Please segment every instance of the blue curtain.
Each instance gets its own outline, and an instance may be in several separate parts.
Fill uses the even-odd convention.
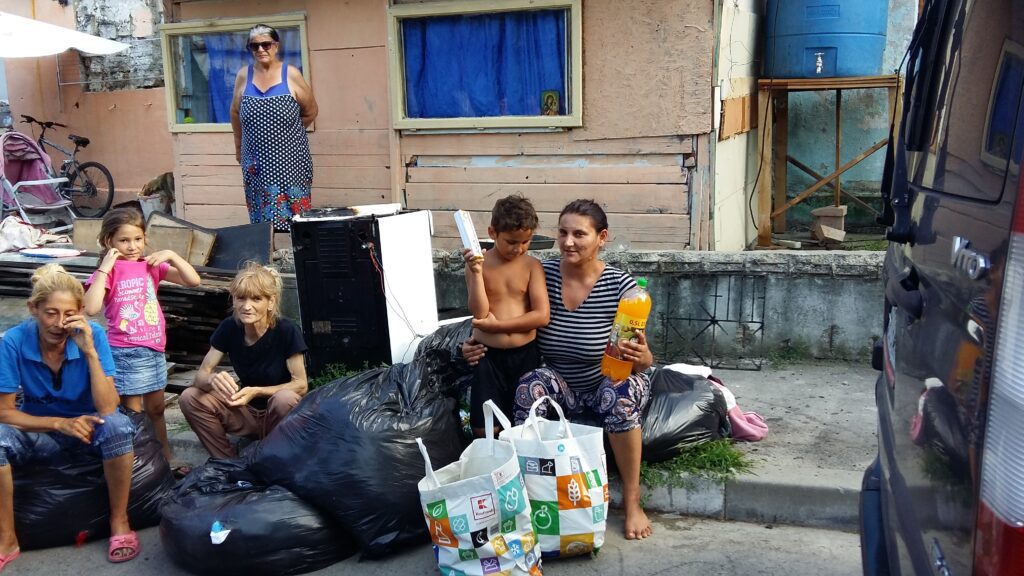
[[[252,56],[247,47],[248,39],[248,32],[203,34],[209,62],[208,74],[209,98],[209,122],[218,123],[230,123],[230,106],[232,101],[235,78],[239,69],[253,62]],[[286,63],[302,70],[301,45],[298,29],[278,29],[281,40],[279,56]],[[194,82],[199,80],[193,77]]]
[[[540,115],[543,99],[551,92],[555,93],[558,114],[565,114],[566,60],[566,10],[542,10],[466,16],[450,16],[404,19],[402,26],[408,118],[438,118]]]

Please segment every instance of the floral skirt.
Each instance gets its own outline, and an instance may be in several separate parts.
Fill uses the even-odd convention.
[[[608,433],[624,433],[640,427],[643,410],[650,399],[650,379],[645,373],[633,374],[623,381],[613,381],[606,377],[597,389],[585,392],[575,391],[552,368],[540,368],[521,376],[515,395],[514,418],[516,425],[523,423],[529,415],[529,411],[534,401],[542,396],[551,396],[563,409],[567,418],[575,422],[603,426]],[[544,403],[537,408],[538,416],[546,417],[548,405]]]
[[[277,185],[271,185],[264,188],[246,188],[246,203],[251,223],[271,222],[276,232],[290,232],[291,218],[311,208],[311,186],[301,186],[293,185],[283,192]]]

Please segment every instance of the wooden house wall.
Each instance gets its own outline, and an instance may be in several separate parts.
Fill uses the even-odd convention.
[[[552,132],[445,134],[400,133],[390,130],[385,48],[386,1],[380,0],[287,0],[275,2],[227,1],[183,3],[181,18],[249,16],[303,10],[307,13],[312,83],[321,111],[309,140],[314,157],[314,206],[347,205],[398,201],[413,209],[431,209],[434,213],[434,248],[450,249],[459,246],[451,210],[469,209],[481,235],[485,232],[494,200],[515,192],[532,199],[542,219],[538,233],[554,235],[560,208],[574,198],[593,198],[604,206],[609,215],[613,248],[648,249],[707,248],[707,234],[699,234],[709,217],[706,157],[701,164],[697,145],[711,129],[711,68],[713,33],[713,6],[711,0],[639,0],[627,3],[598,0],[584,0],[584,128]],[[247,222],[240,170],[235,162],[231,134],[175,134],[175,152],[180,204],[187,219],[213,227]],[[691,210],[695,201],[699,211],[693,226]]]

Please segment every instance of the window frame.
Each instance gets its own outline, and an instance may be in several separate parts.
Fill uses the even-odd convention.
[[[165,85],[165,96],[168,119],[168,128],[171,133],[192,133],[196,132],[215,133],[232,131],[231,123],[182,123],[177,121],[176,113],[177,107],[175,99],[177,80],[174,74],[176,68],[172,63],[171,41],[173,37],[200,34],[246,31],[256,24],[264,24],[277,28],[298,28],[301,47],[302,74],[308,85],[312,85],[310,80],[309,49],[305,11],[258,17],[218,19],[207,19],[161,24],[158,29],[161,39]],[[306,131],[313,131],[312,124]]]
[[[393,129],[413,131],[422,130],[467,130],[548,129],[582,127],[583,120],[582,0],[489,0],[475,2],[455,1],[393,5],[388,8],[387,44],[390,73],[389,86],[391,94],[392,124]],[[569,11],[569,21],[566,30],[569,37],[568,48],[570,63],[567,69],[570,99],[567,103],[567,114],[559,116],[506,116],[443,118],[411,118],[406,115],[406,92],[404,52],[401,42],[401,21],[406,18],[459,15],[473,15],[540,10],[565,9]]]

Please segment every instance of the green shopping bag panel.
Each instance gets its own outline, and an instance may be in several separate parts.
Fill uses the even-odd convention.
[[[541,551],[532,527],[528,493],[521,477],[518,460],[510,443],[477,439],[463,454],[458,461],[436,471],[429,470],[429,459],[423,448],[429,474],[419,484],[420,499],[425,521],[434,544],[436,560],[442,574],[461,574],[467,576],[507,575],[512,576],[540,576]]]
[[[515,447],[532,509],[531,520],[545,558],[581,555],[596,551],[603,545],[606,526],[608,493],[606,459],[601,428],[558,421],[551,421],[534,417],[539,399],[531,410],[531,419],[524,425],[508,427],[500,434],[500,438],[510,441]],[[552,406],[560,413],[560,408],[552,402]]]

